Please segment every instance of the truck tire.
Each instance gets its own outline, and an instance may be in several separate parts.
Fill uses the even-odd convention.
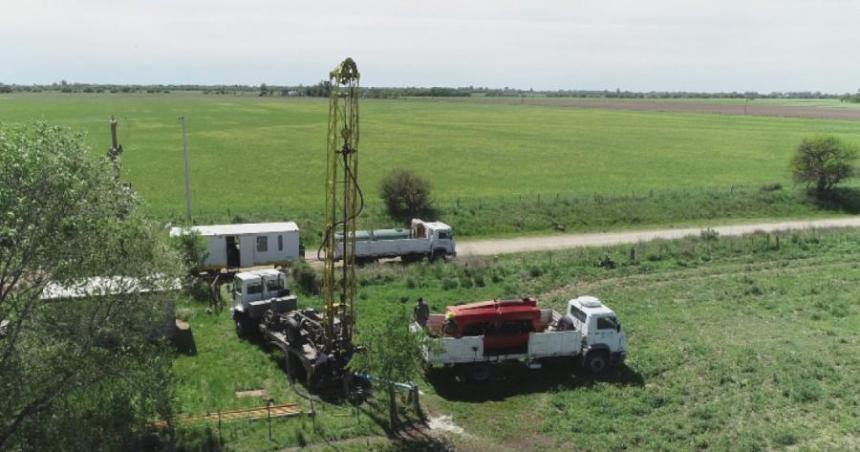
[[[244,338],[248,336],[249,332],[249,323],[245,315],[241,314],[235,314],[234,318],[236,333],[239,338]]]
[[[492,375],[491,368],[489,364],[480,362],[469,365],[466,369],[467,379],[472,382],[476,383],[480,383],[485,382],[491,379]]]
[[[585,358],[584,363],[585,368],[591,373],[597,375],[603,373],[608,369],[610,364],[609,360],[609,356],[607,352],[602,350],[596,350],[588,353]]]

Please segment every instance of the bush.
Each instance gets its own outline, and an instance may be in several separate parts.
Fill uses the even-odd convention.
[[[320,293],[321,286],[321,282],[316,271],[315,272],[306,261],[300,260],[293,265],[291,271],[291,278],[297,286],[304,294],[311,295],[316,295]]]
[[[204,239],[196,231],[190,230],[172,240],[172,244],[174,248],[179,254],[184,267],[189,276],[196,277],[202,270],[204,262],[208,255],[207,245]]]
[[[836,184],[855,175],[854,162],[857,158],[857,150],[841,142],[838,138],[828,135],[823,135],[815,137],[804,139],[799,146],[791,162],[791,167],[794,179],[799,183],[805,183],[808,187],[814,183],[817,195],[829,193]]]
[[[380,195],[386,206],[388,214],[393,217],[404,220],[419,217],[431,211],[431,203],[430,198],[431,186],[429,181],[410,170],[402,169],[395,169],[387,174],[382,180],[380,188]]]
[[[477,274],[474,278],[474,282],[475,286],[480,287],[485,287],[486,283],[483,275],[481,274]]]

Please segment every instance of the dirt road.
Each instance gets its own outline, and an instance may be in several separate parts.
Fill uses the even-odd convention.
[[[599,233],[567,234],[501,239],[471,240],[457,240],[457,257],[478,256],[567,249],[631,244],[659,239],[669,240],[698,235],[708,227],[695,227],[637,231]],[[846,218],[792,221],[715,226],[709,228],[718,232],[720,236],[737,236],[762,231],[767,232],[821,228],[843,228],[860,227],[860,216]],[[318,261],[315,249],[306,252],[305,259],[310,262]]]
[[[704,227],[604,233],[574,234],[487,240],[457,241],[457,253],[459,257],[474,256],[483,256],[501,254],[565,249],[630,244],[658,239],[677,239],[692,235],[699,235]],[[735,236],[753,233],[757,231],[771,232],[776,231],[809,229],[814,228],[833,228],[860,227],[860,217],[780,222],[717,226],[710,227],[722,236]]]

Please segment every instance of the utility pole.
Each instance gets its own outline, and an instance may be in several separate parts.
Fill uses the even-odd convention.
[[[189,224],[193,223],[192,216],[192,207],[190,187],[189,164],[187,130],[186,118],[182,116],[179,118],[182,124],[183,146],[184,166],[185,188],[185,195],[187,214]]]
[[[118,160],[123,151],[122,145],[118,144],[117,128],[118,122],[112,114],[110,123],[111,137],[111,147],[106,154],[113,164],[115,177],[119,178],[119,164]]]

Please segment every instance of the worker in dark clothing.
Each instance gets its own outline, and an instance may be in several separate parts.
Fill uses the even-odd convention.
[[[429,320],[430,312],[429,307],[424,300],[423,297],[419,297],[415,306],[413,314],[414,314],[414,319],[422,328],[426,327]]]

